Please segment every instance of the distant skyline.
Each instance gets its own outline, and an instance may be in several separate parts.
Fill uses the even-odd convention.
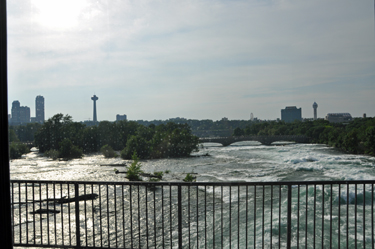
[[[319,0],[307,1],[285,0],[238,0],[229,2],[224,0],[156,1],[100,1],[94,2],[86,0],[19,0],[8,2],[8,104],[10,113],[12,101],[17,100],[35,111],[35,96],[42,95],[45,99],[45,119],[57,113],[70,114],[74,121],[93,120],[92,96],[96,95],[101,99],[97,103],[97,121],[106,120],[114,121],[117,114],[126,114],[129,120],[149,120],[182,117],[189,119],[250,119],[250,113],[260,119],[280,119],[280,111],[287,106],[302,108],[302,118],[313,118],[313,102],[318,103],[317,116],[322,119],[328,113],[348,112],[354,117],[361,117],[365,112],[369,118],[375,116],[375,59],[374,0],[353,1],[349,0]]]

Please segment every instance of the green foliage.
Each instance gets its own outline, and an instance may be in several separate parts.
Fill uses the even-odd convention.
[[[104,158],[113,158],[118,156],[111,146],[107,145],[105,145],[100,149],[101,153],[106,157]]]
[[[132,161],[131,165],[127,168],[126,178],[130,179],[128,180],[131,181],[142,181],[140,174],[144,172],[141,169],[141,163],[139,163],[139,159],[136,152],[134,152],[132,156],[133,163]]]
[[[60,157],[60,154],[58,150],[50,149],[52,150],[49,150],[43,153],[45,154],[42,154],[46,157],[53,158],[51,159],[55,160]]]
[[[161,171],[158,171],[154,172],[155,177],[159,179],[162,179],[163,176],[163,172]]]
[[[195,177],[191,174],[189,172],[183,180],[185,182],[196,182],[196,177]]]
[[[9,153],[10,159],[16,159],[21,158],[22,155],[25,154],[29,153],[29,149],[26,144],[21,143],[13,142],[10,144]]]
[[[81,149],[78,146],[74,145],[73,144],[69,139],[65,139],[58,144],[60,145],[59,152],[59,156],[62,158],[66,159],[81,158],[83,154]]]

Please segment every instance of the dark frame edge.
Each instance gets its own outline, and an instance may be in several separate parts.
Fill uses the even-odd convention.
[[[13,238],[11,226],[10,178],[9,157],[8,119],[8,92],[7,81],[8,77],[7,72],[7,15],[6,0],[0,0],[0,91],[1,97],[0,101],[1,109],[0,117],[1,137],[0,141],[1,145],[1,157],[0,180],[0,198],[2,205],[0,205],[0,239],[2,248],[13,248]]]

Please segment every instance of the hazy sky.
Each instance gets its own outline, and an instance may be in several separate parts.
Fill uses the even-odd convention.
[[[35,116],[35,96],[44,95],[46,119],[57,113],[70,114],[74,121],[93,120],[91,96],[98,95],[97,110],[98,120],[115,120],[116,114],[127,114],[129,120],[149,120],[182,117],[190,119],[250,119],[250,113],[261,119],[275,119],[281,116],[280,110],[286,106],[301,106],[303,118],[311,118],[313,114],[312,104],[315,100],[318,104],[318,116],[323,117],[330,112],[348,112],[356,117],[364,115],[375,116],[375,57],[374,0],[236,0],[232,1],[222,0],[131,0],[8,0],[8,29],[9,113],[13,100],[19,100],[22,106],[30,106],[31,116]]]

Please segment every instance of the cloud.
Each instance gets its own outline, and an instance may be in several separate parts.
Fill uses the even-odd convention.
[[[152,1],[122,1],[118,0],[93,2],[82,0],[67,5],[74,9],[67,21],[66,26],[56,17],[55,23],[45,21],[41,23],[40,12],[33,1],[18,0],[9,3],[9,67],[10,97],[19,99],[46,89],[53,95],[53,88],[58,93],[71,91],[86,92],[90,97],[94,88],[98,96],[108,100],[99,103],[105,110],[104,119],[114,120],[113,109],[126,105],[128,109],[122,107],[121,113],[131,110],[130,118],[141,119],[160,119],[178,116],[219,119],[225,115],[233,114],[232,118],[249,117],[249,105],[267,118],[271,118],[291,100],[302,103],[306,88],[315,93],[334,82],[338,87],[343,81],[342,96],[351,91],[348,83],[360,78],[367,78],[356,88],[367,87],[374,79],[374,27],[371,1],[331,0],[298,1],[294,0],[253,1],[170,1],[166,0]],[[77,121],[86,118],[88,111],[76,109],[69,112]],[[374,104],[374,100],[369,99],[367,103]],[[52,109],[58,111],[58,105]]]

